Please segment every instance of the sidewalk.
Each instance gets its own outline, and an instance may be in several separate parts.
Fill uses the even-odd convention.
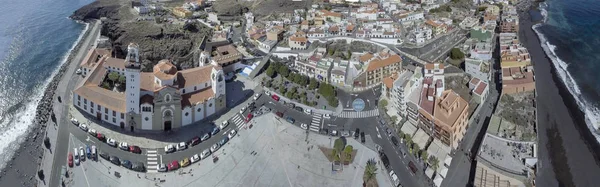
[[[289,103],[293,103],[297,106],[299,106],[303,108],[304,109],[309,109],[313,111],[313,113],[329,114],[340,113],[344,110],[343,109],[342,105],[338,105],[338,106],[335,111],[329,110],[319,109],[309,106],[303,104],[290,99],[268,88],[264,87],[263,88],[263,89],[272,93],[277,93],[277,96],[279,96],[281,101],[284,101]]]

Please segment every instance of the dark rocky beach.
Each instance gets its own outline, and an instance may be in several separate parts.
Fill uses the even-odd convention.
[[[536,181],[536,186],[596,186],[600,180],[597,176],[600,171],[600,162],[598,158],[600,154],[600,146],[586,125],[584,113],[579,108],[574,99],[558,76],[555,68],[540,44],[540,39],[532,28],[537,22],[532,21],[530,13],[537,13],[537,4],[520,12],[520,27],[519,36],[520,40],[528,49],[535,68],[537,117],[538,123],[538,170]]]

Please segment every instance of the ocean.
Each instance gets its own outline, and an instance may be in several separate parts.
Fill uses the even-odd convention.
[[[600,49],[600,3],[587,0],[547,0],[540,5],[540,11],[543,17],[541,23],[535,25],[533,28],[540,38],[541,44],[546,53],[553,63],[558,75],[574,97],[580,109],[584,112],[586,124],[599,143],[600,141],[600,131],[597,130],[600,125],[600,54],[597,49]]]
[[[85,24],[78,23],[67,18],[77,9],[94,1],[91,0],[44,0],[34,1],[0,0],[0,51],[0,168],[3,168],[24,139],[24,135],[31,129],[37,105],[43,94],[44,89],[65,59],[86,28]]]

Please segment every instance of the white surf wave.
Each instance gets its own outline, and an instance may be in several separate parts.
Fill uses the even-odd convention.
[[[5,117],[7,118],[0,126],[8,127],[0,131],[0,169],[3,169],[14,154],[24,141],[26,137],[35,125],[33,124],[35,117],[37,107],[43,96],[45,90],[49,85],[52,80],[58,73],[60,69],[68,59],[72,52],[83,37],[83,35],[89,28],[89,24],[85,22],[85,27],[79,35],[78,39],[73,44],[67,53],[62,58],[59,66],[55,69],[50,77],[41,85],[36,87],[33,91],[34,95],[23,105],[24,107],[17,111],[13,115]],[[43,138],[43,134],[39,134],[37,138]]]
[[[585,100],[581,95],[581,91],[579,87],[571,75],[569,71],[567,71],[568,64],[561,59],[556,55],[556,46],[549,43],[546,37],[540,32],[538,28],[543,24],[541,23],[532,26],[532,28],[540,38],[541,45],[547,56],[551,59],[552,63],[564,85],[568,88],[568,90],[576,101],[577,104],[580,110],[584,111],[586,124],[599,143],[600,141],[600,134],[598,134],[599,123],[600,117],[600,110],[591,103]],[[544,15],[544,20],[546,20],[546,15]]]

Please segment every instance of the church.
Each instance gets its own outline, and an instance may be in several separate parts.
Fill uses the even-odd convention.
[[[170,60],[162,60],[154,66],[152,72],[142,72],[138,54],[139,46],[133,42],[128,46],[126,59],[111,58],[111,51],[107,49],[91,49],[81,64],[85,78],[76,87],[73,91],[73,105],[81,111],[105,123],[132,130],[136,129],[147,130],[162,130],[166,131],[192,124],[207,118],[226,108],[226,89],[223,68],[217,64],[205,63],[199,63],[197,67],[178,71],[176,67]],[[111,72],[124,76],[125,82],[121,88],[106,86]]]

